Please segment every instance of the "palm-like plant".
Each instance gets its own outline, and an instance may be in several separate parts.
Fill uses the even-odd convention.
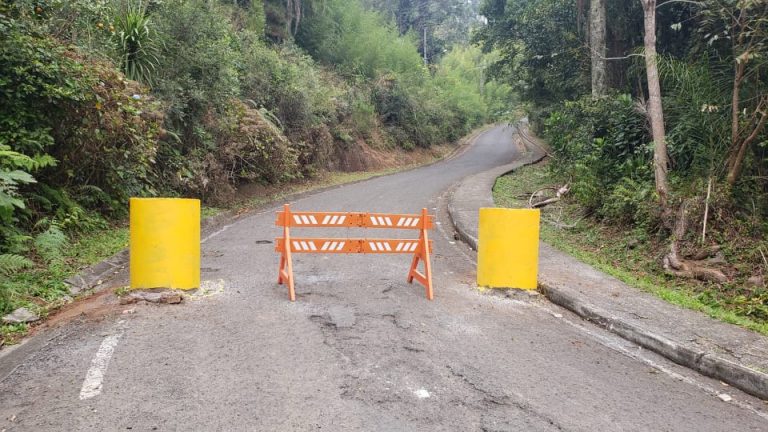
[[[158,49],[155,39],[155,34],[151,27],[151,23],[146,10],[146,5],[140,0],[136,2],[130,1],[122,9],[115,18],[113,39],[121,70],[128,78],[151,86],[153,77],[156,67],[159,62],[157,55]]]

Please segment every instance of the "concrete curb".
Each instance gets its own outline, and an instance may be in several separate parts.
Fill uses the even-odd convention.
[[[768,399],[768,374],[724,358],[713,351],[699,348],[694,345],[673,340],[655,331],[624,319],[604,309],[594,305],[574,293],[578,291],[540,279],[538,288],[549,300],[606,329],[632,342],[663,356],[676,363],[694,370],[702,374],[722,381],[745,392],[763,399]],[[473,250],[477,250],[477,212],[480,207],[495,207],[491,191],[497,178],[523,166],[538,162],[546,156],[540,146],[525,142],[530,152],[526,157],[513,163],[465,178],[453,190],[448,199],[448,213],[460,239],[468,244]]]

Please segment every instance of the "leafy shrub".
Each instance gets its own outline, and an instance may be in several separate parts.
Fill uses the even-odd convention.
[[[240,82],[236,66],[240,59],[234,34],[226,16],[226,11],[216,2],[201,0],[167,0],[151,16],[157,29],[160,47],[158,56],[156,92],[167,105],[167,120],[172,129],[180,132],[185,151],[197,147],[214,145],[209,135],[199,127],[204,116],[210,115],[211,107],[215,110],[223,107],[232,99],[240,96]]]
[[[545,122],[545,132],[558,159],[558,163],[550,165],[557,174],[571,182],[574,196],[589,210],[602,217],[629,222],[642,222],[642,218],[650,217],[642,203],[650,196],[652,177],[652,153],[644,116],[637,109],[628,95],[619,96],[597,100],[587,97],[574,101],[566,102],[555,110]]]
[[[216,162],[220,167],[207,169],[215,175],[223,175],[215,185],[220,188],[226,184],[234,193],[234,187],[244,182],[250,182],[274,184],[300,177],[297,153],[277,128],[265,119],[259,110],[248,107],[240,101],[232,100],[225,112],[214,127],[217,143]]]

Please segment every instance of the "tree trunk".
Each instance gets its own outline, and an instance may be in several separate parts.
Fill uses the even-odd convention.
[[[606,28],[605,5],[605,0],[591,0],[590,5],[590,13],[589,17],[590,23],[590,42],[591,60],[592,94],[593,98],[598,98],[603,96],[607,93],[606,76]]]
[[[732,149],[732,153],[730,157],[727,177],[727,181],[730,186],[734,185],[738,179],[741,173],[744,159],[746,155],[746,151],[749,147],[758,137],[765,127],[768,120],[768,112],[761,111],[761,115],[751,134],[739,143],[737,147]],[[762,104],[757,107],[759,112]]]
[[[644,12],[644,46],[649,98],[648,105],[648,114],[651,126],[654,143],[654,166],[656,190],[659,196],[660,203],[663,209],[667,211],[668,199],[668,183],[667,179],[668,163],[667,144],[666,146],[664,119],[658,70],[657,65],[656,38],[656,0],[641,0]]]

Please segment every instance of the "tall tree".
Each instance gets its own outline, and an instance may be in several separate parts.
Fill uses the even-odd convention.
[[[643,7],[644,17],[644,49],[649,100],[647,109],[654,142],[654,169],[656,190],[663,210],[667,210],[669,193],[667,176],[669,162],[667,148],[660,84],[657,62],[656,37],[656,0],[640,0]]]
[[[605,0],[591,0],[590,5],[590,40],[591,64],[591,74],[592,96],[596,98],[604,96],[607,92],[606,75],[606,13]]]

